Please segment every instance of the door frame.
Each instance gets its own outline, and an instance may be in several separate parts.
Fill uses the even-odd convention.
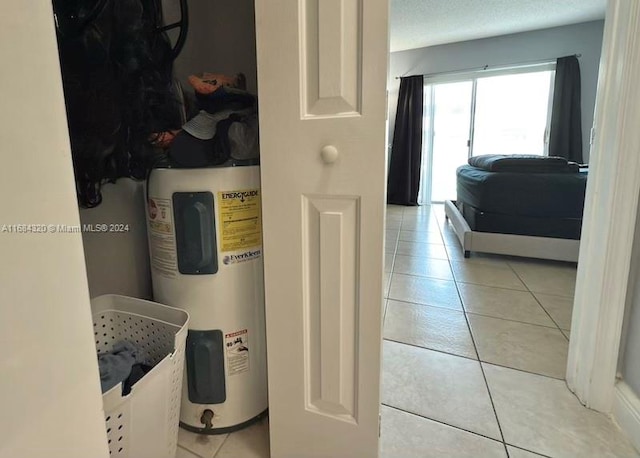
[[[635,38],[640,32],[640,4],[627,0],[608,0],[594,121],[589,179],[587,186],[582,238],[578,266],[567,370],[566,374],[568,386],[587,407],[606,413],[612,412],[625,311],[634,283],[632,276],[632,254],[640,192],[640,138],[637,128],[640,123],[640,93],[634,90],[634,85],[640,78],[640,43]]]

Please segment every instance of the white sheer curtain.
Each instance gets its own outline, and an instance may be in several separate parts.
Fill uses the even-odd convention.
[[[431,205],[431,161],[432,137],[431,132],[433,125],[433,106],[432,102],[433,94],[433,85],[425,85],[424,90],[424,107],[423,116],[424,120],[423,131],[420,184],[418,198],[418,205]]]

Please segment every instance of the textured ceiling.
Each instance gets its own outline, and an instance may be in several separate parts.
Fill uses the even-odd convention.
[[[606,4],[606,0],[391,0],[391,14],[390,31],[391,51],[396,51],[489,37],[590,21],[604,18]]]

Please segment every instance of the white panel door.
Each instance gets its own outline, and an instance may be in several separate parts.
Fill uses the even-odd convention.
[[[273,457],[374,457],[378,455],[383,235],[385,191],[385,112],[388,44],[388,0],[256,0],[257,42],[263,201],[266,304],[270,409],[271,449]]]

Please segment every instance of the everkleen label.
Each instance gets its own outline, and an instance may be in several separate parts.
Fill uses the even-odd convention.
[[[224,255],[223,260],[223,264],[227,265],[232,264],[249,261],[255,259],[259,258],[261,255],[261,249],[249,251],[233,254]]]
[[[249,249],[262,246],[261,207],[260,189],[249,189],[247,190],[221,191],[218,194],[220,252],[249,252]],[[229,258],[227,264],[238,262],[240,258]],[[252,250],[257,252],[259,256],[259,250]],[[238,253],[237,257],[243,254]]]

